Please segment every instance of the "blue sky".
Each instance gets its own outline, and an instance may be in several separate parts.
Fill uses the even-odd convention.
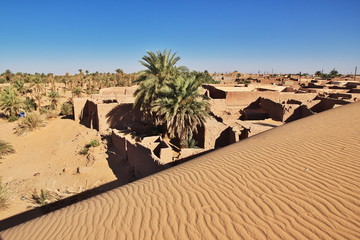
[[[335,68],[342,73],[354,72],[355,65],[360,67],[360,0],[246,0],[192,0],[175,1],[155,0],[150,1],[140,0],[124,1],[94,0],[81,1],[57,0],[39,1],[0,0],[0,72],[10,69],[14,72],[38,72],[62,74],[66,72],[75,73],[79,69],[103,72],[111,72],[120,67],[126,72],[133,72],[143,69],[138,61],[148,50],[153,51],[167,49],[171,49],[181,57],[179,64],[200,71],[207,70],[213,72],[229,72],[235,70],[242,72],[291,72],[296,73],[300,71],[312,73],[322,69],[327,72]]]

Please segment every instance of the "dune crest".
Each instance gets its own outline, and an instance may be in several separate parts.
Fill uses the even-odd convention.
[[[194,239],[360,239],[360,103],[354,103],[300,120],[285,125],[213,152],[173,168],[75,204],[4,231],[0,233],[1,239]]]

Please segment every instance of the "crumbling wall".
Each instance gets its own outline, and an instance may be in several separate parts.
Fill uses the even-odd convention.
[[[136,90],[138,86],[136,84],[135,86],[127,87],[116,87],[106,88],[100,89],[99,94],[100,95],[133,95]]]
[[[235,142],[239,141],[239,135],[242,133],[238,132],[231,127],[221,122],[219,122],[215,119],[211,118],[207,120],[203,129],[203,135],[197,135],[193,138],[197,141],[203,143],[203,146],[198,145],[206,150],[208,150],[220,147],[226,146]]]
[[[311,110],[312,111],[317,113],[325,111],[331,109],[336,105],[344,105],[350,103],[350,102],[342,100],[336,99],[326,98],[318,97],[315,99],[320,100],[320,102],[312,107]]]
[[[206,150],[201,148],[197,149],[193,148],[182,148],[180,152],[179,159],[184,159],[190,157],[194,155],[199,154],[203,152],[208,151]]]
[[[133,143],[128,141],[127,144],[127,158],[129,163],[134,169],[134,174],[136,178],[140,178],[145,177],[152,174],[152,173],[157,172],[157,167],[160,167],[158,163],[153,161],[151,150],[137,143]]]
[[[86,98],[73,98],[74,115],[74,120],[76,121],[80,121],[81,116],[85,105],[88,99]]]
[[[261,98],[260,101],[260,107],[268,113],[270,118],[271,118],[276,121],[283,121],[284,113],[284,106],[281,104],[273,101],[269,99]]]
[[[130,129],[135,132],[139,135],[146,134],[154,128],[152,122],[144,120],[142,117],[142,112],[138,110],[133,108],[133,104],[118,104],[111,109],[105,116],[107,123],[110,128],[123,129]]]
[[[100,104],[97,104],[98,115],[99,121],[99,129],[98,129],[100,133],[104,133],[111,127],[108,121],[107,120],[107,116],[109,112],[117,106],[120,105],[117,103],[104,103]]]
[[[295,93],[281,92],[279,96],[279,103],[283,103],[284,104],[288,102],[290,100],[294,100],[299,101],[304,104],[307,102],[311,101],[316,98],[317,94],[318,93]]]
[[[117,130],[113,130],[111,137],[112,142],[113,146],[117,149],[117,151],[122,159],[126,159],[127,157],[127,141],[124,135]]]
[[[293,113],[288,116],[286,116],[285,121],[286,123],[294,121],[308,116],[310,116],[316,114],[310,110],[306,105],[302,105],[300,106],[299,106],[292,111],[292,112]]]
[[[255,101],[260,97],[266,98],[272,100],[276,102],[279,102],[279,94],[281,93],[274,91],[251,91],[249,92],[228,92],[226,96],[226,105],[229,106],[246,106]]]
[[[89,100],[87,100],[83,108],[79,118],[80,120],[80,124],[81,124],[89,128],[99,130],[99,120],[98,116],[97,105],[93,102]]]
[[[212,85],[205,84],[201,86],[206,89],[207,89],[209,94],[212,99],[224,99],[226,98],[226,94],[225,92],[221,90],[216,88],[216,87]]]
[[[161,140],[159,136],[153,136],[144,138],[142,142],[138,142],[133,139],[131,135],[121,132],[117,130],[113,130],[112,135],[112,143],[115,147],[121,158],[126,159],[129,164],[134,170],[134,175],[136,179],[139,179],[155,173],[168,168],[172,166],[171,164],[173,160],[172,155],[172,150],[170,146],[165,142]]]
[[[160,160],[161,164],[167,164],[173,162],[172,148],[166,143],[166,142],[162,141],[161,142],[159,145],[160,151]]]

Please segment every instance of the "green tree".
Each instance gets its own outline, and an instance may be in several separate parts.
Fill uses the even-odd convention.
[[[135,98],[135,102],[134,107],[144,111],[146,115],[147,114],[151,115],[151,106],[154,101],[158,99],[159,93],[165,84],[165,83],[179,74],[179,72],[188,70],[184,67],[176,67],[175,65],[180,59],[180,57],[176,57],[176,53],[171,54],[171,50],[169,51],[165,50],[162,52],[158,50],[156,53],[149,51],[146,53],[149,55],[142,57],[143,61],[139,62],[148,69],[142,71],[138,79],[133,82],[140,85],[134,94]]]
[[[6,81],[8,82],[12,82],[12,77],[15,75],[8,69],[3,73],[3,77],[4,76]]]
[[[197,78],[201,85],[202,84],[206,84],[204,83],[211,84],[217,84],[220,82],[215,80],[211,77],[209,73],[205,70],[206,71],[202,72],[193,71],[188,74],[189,77],[194,76]]]
[[[37,104],[37,110],[40,111],[42,101],[41,103],[42,97],[46,95],[45,90],[44,84],[45,84],[44,78],[38,75],[39,76],[35,76],[32,80],[32,88],[31,86],[33,93],[35,100],[36,98]]]
[[[50,91],[50,92],[48,96],[48,97],[50,100],[50,105],[52,109],[56,109],[58,105],[60,96],[58,92],[56,91]]]
[[[22,102],[20,96],[19,98],[19,94],[15,88],[11,86],[8,86],[4,88],[0,96],[0,108],[9,116],[15,116],[19,113],[20,109],[22,106]]]
[[[27,92],[27,88],[25,87],[25,83],[23,79],[19,78],[18,78],[14,80],[14,82],[13,86],[16,88],[19,93],[24,94]]]
[[[332,78],[336,77],[340,75],[338,71],[334,69],[329,73],[329,77]]]
[[[210,111],[208,102],[203,95],[199,94],[198,88],[201,83],[197,77],[193,76],[189,78],[180,75],[165,84],[167,85],[160,90],[160,97],[156,99],[153,105],[152,110],[155,114],[157,124],[163,124],[166,126],[166,130],[170,138],[177,138],[180,140],[182,147],[191,140],[194,132],[197,132],[198,127],[202,126],[205,122],[208,116]]]
[[[74,89],[73,87],[72,94],[78,97],[80,97],[82,92],[82,88],[80,87],[75,87]]]

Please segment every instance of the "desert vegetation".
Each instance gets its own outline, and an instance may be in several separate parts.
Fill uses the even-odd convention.
[[[180,59],[175,52],[173,55],[170,51],[165,50],[155,52],[147,51],[148,55],[144,56],[140,62],[147,69],[141,72],[139,77],[134,82],[140,85],[134,94],[135,98],[134,108],[138,108],[144,112],[144,117],[153,121],[155,125],[161,125],[163,130],[162,133],[166,138],[176,138],[182,143],[191,142],[192,137],[194,132],[196,132],[198,127],[203,125],[209,115],[209,104],[206,98],[198,92],[198,87],[205,82],[211,82],[208,77],[208,73],[190,72],[185,66],[175,66]],[[182,144],[182,147],[187,147]]]
[[[321,79],[331,79],[342,75],[340,74],[339,73],[336,69],[334,69],[331,71],[327,74],[328,73],[324,73],[321,71],[316,71],[314,75],[320,78]]]
[[[79,153],[82,155],[87,155],[89,151],[90,148],[94,148],[99,146],[100,144],[100,143],[97,139],[93,139],[81,149]]]
[[[79,69],[79,73],[71,75],[70,74],[60,75],[38,73],[32,74],[19,72],[14,74],[8,69],[0,75],[0,109],[9,121],[16,121],[21,112],[29,113],[35,111],[53,117],[57,114],[72,115],[72,97],[80,97],[89,94],[97,93],[101,88],[123,86],[129,86],[133,84],[133,80],[137,77],[137,73],[129,74],[124,73],[122,69],[116,69],[115,73],[101,73],[97,72],[93,73]],[[51,114],[48,113],[52,110]]]
[[[16,128],[15,129],[15,133],[18,135],[23,135],[27,133],[35,130],[45,126],[46,124],[44,117],[44,116],[37,112],[31,112],[25,117],[20,119]]]
[[[10,201],[10,193],[7,184],[4,184],[0,178],[0,210],[1,210],[5,208],[9,205]]]
[[[0,140],[0,160],[3,156],[15,153],[15,151],[14,147],[10,144],[2,140]]]

